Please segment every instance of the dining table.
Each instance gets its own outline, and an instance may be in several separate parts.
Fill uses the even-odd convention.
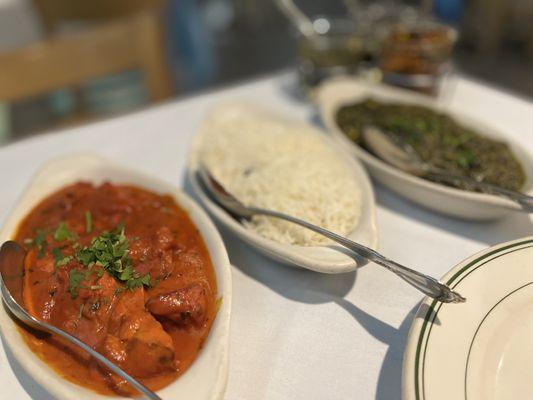
[[[225,396],[226,400],[401,399],[403,357],[410,326],[424,296],[386,269],[370,263],[353,272],[340,274],[323,274],[282,264],[265,257],[219,225],[232,267],[233,291],[230,340],[229,373]],[[193,195],[185,173],[189,146],[202,120],[212,107],[226,101],[241,100],[265,106],[293,119],[306,121],[321,127],[318,111],[312,100],[301,97],[294,72],[286,70],[229,86],[181,98],[131,113],[85,125],[39,135],[0,147],[0,222],[4,222],[35,173],[49,160],[63,155],[96,154],[161,179]],[[376,204],[379,252],[398,262],[439,278],[460,261],[492,245],[533,234],[533,222],[528,214],[516,212],[497,220],[478,222],[456,219],[430,211],[411,203],[373,180]],[[459,74],[446,82],[445,100],[450,107],[492,126],[533,153],[533,102]],[[49,400],[54,399],[16,361],[3,338],[0,344],[0,400]]]

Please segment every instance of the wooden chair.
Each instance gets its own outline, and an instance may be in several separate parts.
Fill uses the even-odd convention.
[[[149,11],[156,13],[162,12],[166,4],[166,0],[32,0],[46,30],[49,34],[55,32],[62,23],[76,21],[97,22],[114,20]]]
[[[140,69],[144,74],[149,93],[153,100],[165,99],[171,95],[172,87],[164,55],[164,47],[158,18],[153,13],[145,12],[86,30],[82,32],[57,37],[8,53],[0,54],[0,100],[9,102],[43,94],[61,88],[75,87],[90,79],[132,69]]]

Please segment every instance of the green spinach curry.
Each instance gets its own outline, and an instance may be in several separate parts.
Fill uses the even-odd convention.
[[[336,115],[336,121],[343,132],[353,141],[367,150],[361,138],[362,129],[370,124],[398,136],[411,145],[424,161],[436,167],[458,175],[466,176],[518,192],[523,188],[526,178],[523,168],[506,143],[489,138],[473,130],[462,126],[448,116],[421,106],[380,102],[369,98],[358,103],[342,107]]]

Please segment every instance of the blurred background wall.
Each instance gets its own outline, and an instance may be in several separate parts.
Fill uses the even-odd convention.
[[[81,123],[141,108],[157,102],[295,66],[297,55],[296,32],[272,0],[0,0],[0,141],[12,140],[36,133]],[[454,53],[455,66],[461,72],[528,97],[533,96],[533,0],[440,0],[430,1],[296,0],[297,5],[312,18],[321,15],[353,18],[359,25],[398,8],[428,13],[456,27],[460,38]]]

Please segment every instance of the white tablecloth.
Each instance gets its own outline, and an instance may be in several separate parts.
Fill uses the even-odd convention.
[[[421,295],[389,272],[371,264],[354,273],[334,276],[323,275],[278,264],[256,253],[227,232],[222,231],[233,266],[233,292],[230,368],[226,399],[254,399],[306,399],[400,399],[402,358],[409,327]],[[160,177],[176,185],[182,185],[188,146],[200,121],[209,107],[223,100],[238,98],[261,103],[300,119],[316,120],[314,110],[290,95],[288,75],[280,75],[171,103],[122,117],[9,145],[0,149],[0,222],[4,220],[34,172],[49,158],[74,152],[94,152]],[[533,233],[533,224],[527,216],[519,214],[494,222],[476,223],[452,219],[419,208],[377,184],[376,191],[379,250],[391,258],[439,277],[462,259],[490,245]],[[533,152],[533,104],[465,79],[458,79],[451,104],[474,117],[483,119],[510,136]],[[23,372],[6,347],[0,346],[0,399],[21,400],[28,399],[47,400],[52,398]]]

